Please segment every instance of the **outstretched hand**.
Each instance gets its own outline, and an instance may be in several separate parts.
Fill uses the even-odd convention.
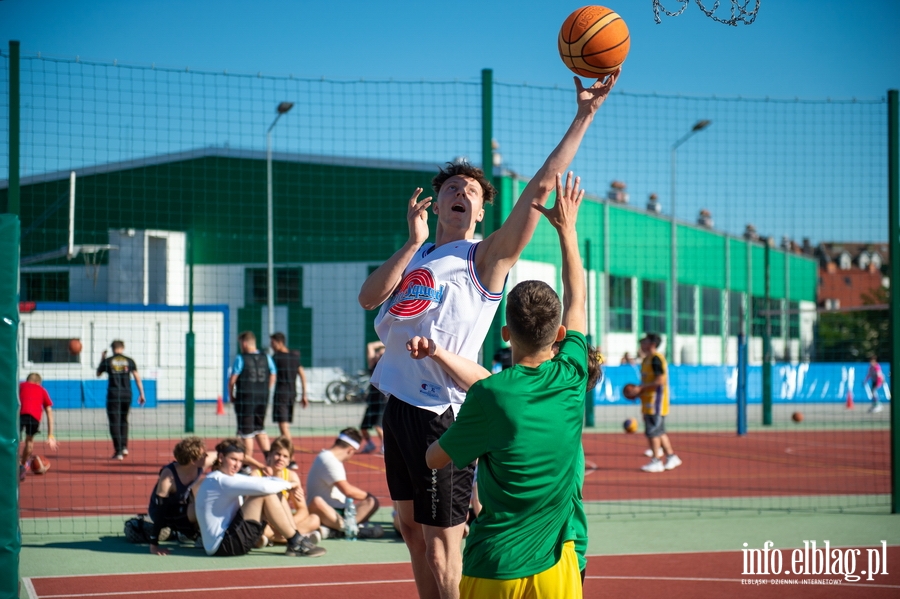
[[[410,353],[410,357],[414,359],[421,359],[433,356],[437,348],[436,344],[433,339],[417,336],[410,339],[407,343],[407,349]]]
[[[426,242],[429,235],[429,231],[427,219],[428,215],[428,209],[431,205],[432,201],[431,195],[418,202],[418,197],[422,192],[423,188],[416,188],[409,200],[407,217],[409,229],[410,239],[420,245]]]
[[[556,177],[556,199],[552,209],[533,202],[532,206],[546,216],[554,228],[561,232],[574,231],[578,212],[584,196],[584,189],[579,189],[580,183],[580,177],[575,177],[573,171],[568,171],[564,186],[562,182],[562,176],[558,173]]]
[[[573,77],[575,82],[577,93],[577,101],[579,110],[585,110],[591,113],[596,112],[606,99],[616,82],[621,72],[621,67],[606,77],[605,81],[599,78],[594,84],[587,88],[584,87],[579,77]]]
[[[48,436],[47,442],[51,450],[55,452],[58,451],[59,445],[58,441],[56,440],[54,436],[50,435],[52,436]]]

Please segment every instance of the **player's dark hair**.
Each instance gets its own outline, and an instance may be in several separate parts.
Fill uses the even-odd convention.
[[[604,362],[604,358],[598,349],[589,345],[588,348],[588,377],[587,390],[590,391],[596,386],[602,374],[602,365]]]
[[[286,345],[286,338],[283,332],[276,332],[270,335],[270,340],[277,342],[283,345]]]
[[[511,338],[526,351],[530,353],[549,347],[555,342],[559,328],[562,308],[559,297],[551,287],[542,281],[531,280],[518,283],[507,296],[506,318]]]
[[[651,332],[645,334],[645,338],[653,344],[654,348],[659,348],[661,344],[661,336],[656,333]]]
[[[225,456],[232,453],[246,453],[246,447],[242,439],[234,438],[228,438],[217,444],[215,448],[217,452],[217,454]],[[212,467],[215,471],[221,464],[218,455]]]
[[[29,382],[39,384],[42,382],[42,378],[40,374],[35,372],[27,374],[26,381]]]
[[[251,331],[244,331],[239,334],[238,339],[239,343],[247,342],[252,341],[255,345],[256,341],[256,335]]]
[[[486,176],[483,170],[465,161],[461,162],[448,162],[446,168],[440,168],[438,173],[432,180],[432,187],[435,193],[438,194],[443,184],[450,178],[454,176],[464,176],[472,179],[479,183],[483,192],[483,204],[492,204],[497,191]]]
[[[283,450],[288,453],[289,457],[293,457],[294,451],[291,439],[284,436],[279,436],[272,441],[268,455],[273,455],[276,450]]]
[[[358,443],[362,443],[362,436],[359,430],[353,427],[349,427],[342,430],[339,434],[346,436],[354,440]],[[341,439],[337,438],[335,441],[335,446],[342,447],[342,448],[353,447]]]
[[[199,459],[206,454],[205,442],[200,438],[196,436],[191,436],[183,439],[174,447],[173,454],[179,465],[187,465],[192,463]]]
[[[111,344],[111,348],[114,352],[117,349],[124,349],[125,345],[123,341],[121,340],[114,340]]]

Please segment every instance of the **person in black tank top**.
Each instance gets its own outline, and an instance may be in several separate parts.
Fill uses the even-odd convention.
[[[273,351],[272,358],[276,367],[276,378],[273,402],[273,421],[277,423],[282,437],[291,438],[290,425],[293,421],[293,409],[297,398],[296,379],[299,374],[302,387],[301,405],[305,409],[309,404],[307,392],[307,384],[306,375],[301,363],[299,351],[292,351],[287,347],[285,335],[279,331],[270,335],[270,345]],[[296,469],[296,463],[291,459],[291,469]]]
[[[237,435],[245,442],[247,458],[252,458],[254,446],[254,439],[258,439],[260,447],[264,454],[270,450],[270,441],[265,429],[265,417],[269,393],[276,381],[276,369],[274,363],[270,357],[258,351],[254,333],[245,330],[238,337],[241,352],[236,358],[228,384],[229,400],[234,404],[237,421]]]
[[[195,436],[184,438],[175,446],[173,453],[176,460],[161,468],[158,480],[151,494],[148,507],[148,513],[153,523],[153,527],[150,536],[150,553],[160,555],[167,555],[168,551],[159,547],[160,530],[167,527],[174,533],[180,533],[192,539],[196,538],[198,533],[195,511],[192,499],[191,488],[200,478],[205,468],[210,466],[215,457],[215,453],[206,451],[203,440]]]
[[[139,405],[143,406],[145,402],[144,388],[135,361],[124,355],[125,343],[120,340],[114,340],[111,345],[113,356],[107,358],[107,352],[103,351],[96,373],[98,378],[104,373],[108,373],[107,406],[107,413],[110,431],[114,447],[114,453],[111,459],[122,460],[128,453],[128,416],[132,400],[131,379],[133,375],[139,394]]]

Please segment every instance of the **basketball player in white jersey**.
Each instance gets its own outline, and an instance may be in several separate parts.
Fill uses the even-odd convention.
[[[408,202],[409,240],[367,279],[360,290],[359,302],[367,311],[382,306],[374,325],[386,349],[370,382],[389,397],[383,420],[386,472],[390,493],[397,506],[403,538],[409,549],[419,596],[424,599],[457,599],[462,566],[461,546],[472,485],[473,465],[461,470],[451,465],[439,470],[428,469],[424,459],[427,448],[451,425],[466,395],[442,369],[429,360],[412,361],[405,344],[416,335],[434,338],[441,347],[475,362],[501,299],[506,277],[531,238],[541,215],[531,204],[544,205],[555,186],[557,174],[566,171],[596,113],[619,77],[619,71],[585,89],[576,76],[577,113],[564,137],[526,187],[503,226],[479,243],[474,240],[476,226],[484,217],[484,203],[491,203],[496,192],[482,170],[465,163],[448,165],[431,181],[438,200],[418,199],[423,189],[417,188]],[[438,217],[435,244],[426,244],[429,234],[427,212],[430,207]]]

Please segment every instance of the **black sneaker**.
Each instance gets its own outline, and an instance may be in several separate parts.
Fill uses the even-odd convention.
[[[323,555],[327,552],[325,548],[314,545],[307,537],[302,536],[299,543],[295,545],[289,544],[284,555],[296,557],[318,557]]]
[[[252,476],[252,468],[249,466],[243,466],[239,471],[240,474],[248,476]]]
[[[299,469],[299,467],[297,463],[295,461],[291,460],[288,467],[290,470],[294,470],[295,471]]]

